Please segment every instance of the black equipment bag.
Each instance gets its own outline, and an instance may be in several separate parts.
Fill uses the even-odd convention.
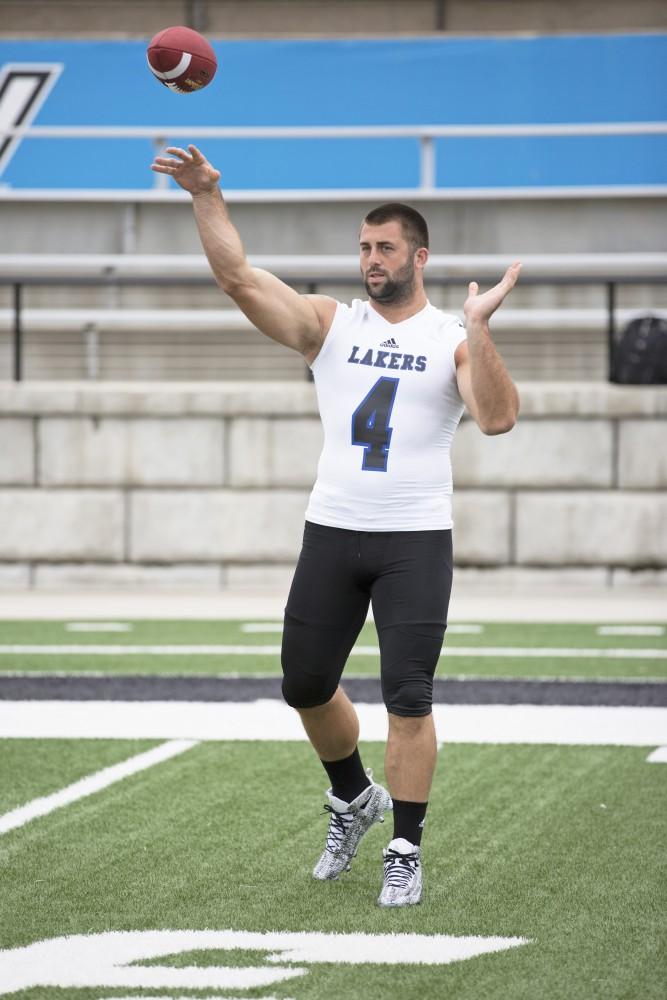
[[[667,319],[646,315],[632,320],[625,327],[615,343],[611,369],[611,382],[623,384],[667,384]]]

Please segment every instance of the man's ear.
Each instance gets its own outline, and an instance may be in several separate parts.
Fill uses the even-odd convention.
[[[418,268],[423,269],[428,261],[429,253],[428,249],[424,248],[419,248],[415,253],[414,260],[415,266]]]

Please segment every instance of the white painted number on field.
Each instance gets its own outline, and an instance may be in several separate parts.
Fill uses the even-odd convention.
[[[112,996],[99,999],[102,1000],[193,1000],[192,994],[176,996],[173,994],[154,995],[148,996],[143,994],[139,997],[135,994],[121,996]],[[194,1000],[248,1000],[248,997],[235,996],[233,997],[226,994],[222,997],[218,994],[194,998]],[[279,998],[272,996],[261,997],[253,998],[253,1000],[279,1000]],[[292,998],[280,998],[280,1000],[292,1000]]]
[[[658,763],[667,763],[667,746],[661,746],[652,751],[647,758],[647,762]]]
[[[73,988],[104,988],[249,989],[277,983],[305,975],[308,969],[298,966],[319,963],[406,965],[442,965],[531,943],[526,938],[403,934],[344,934],[267,932],[166,930],[162,931],[111,932],[93,935],[78,935],[41,941],[21,948],[0,950],[0,995],[40,987]],[[192,951],[238,949],[267,952],[266,964],[254,966],[205,966],[181,968],[166,966],[139,966],[135,963]]]

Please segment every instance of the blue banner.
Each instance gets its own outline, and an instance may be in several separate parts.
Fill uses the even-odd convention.
[[[63,67],[34,105],[33,125],[171,126],[181,128],[178,144],[189,142],[188,129],[196,126],[313,125],[516,124],[659,121],[667,120],[667,34],[536,38],[433,38],[402,40],[300,41],[213,41],[220,68],[211,86],[193,95],[177,95],[160,84],[147,69],[144,43],[135,41],[0,41],[0,75],[10,67],[53,65]],[[448,187],[667,184],[667,135],[601,137],[455,138],[436,140],[436,185]],[[223,183],[228,189],[408,187],[419,184],[419,145],[416,139],[371,139],[347,140],[202,140],[197,142],[223,172]],[[6,150],[0,184],[16,188],[151,188],[155,179],[149,168],[153,152],[149,139],[27,139]],[[7,123],[8,88],[0,85],[0,123]],[[16,86],[13,101],[16,109],[22,91]]]

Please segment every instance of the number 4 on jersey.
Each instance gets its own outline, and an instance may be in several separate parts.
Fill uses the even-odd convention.
[[[387,471],[388,454],[392,431],[389,421],[397,390],[399,378],[380,377],[352,415],[352,444],[364,447],[362,471]]]

